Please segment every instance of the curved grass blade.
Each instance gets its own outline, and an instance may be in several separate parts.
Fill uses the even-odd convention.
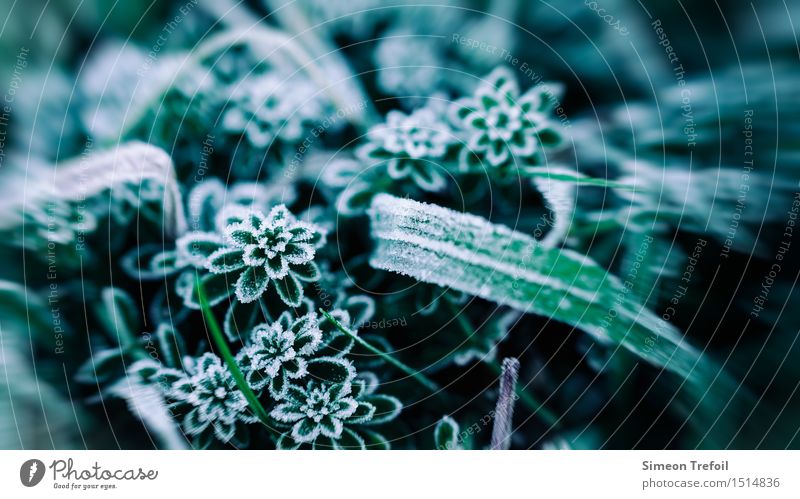
[[[687,389],[695,401],[702,401],[709,406],[728,400],[735,385],[714,363],[689,344],[676,329],[634,300],[628,286],[587,257],[570,250],[549,248],[527,235],[489,222],[481,217],[460,213],[434,205],[382,194],[374,198],[369,212],[376,248],[370,260],[371,267],[407,275],[422,281],[459,290],[524,312],[542,316],[568,324],[589,334],[599,342],[623,347],[644,361],[678,375],[685,380]]]

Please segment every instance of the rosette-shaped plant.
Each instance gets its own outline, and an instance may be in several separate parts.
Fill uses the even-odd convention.
[[[370,372],[364,372],[353,376],[343,383],[313,379],[302,385],[289,385],[285,399],[273,408],[270,414],[278,426],[287,429],[278,440],[278,448],[289,449],[310,445],[315,448],[339,449],[390,448],[390,444],[383,436],[368,427],[393,421],[402,411],[402,404],[396,397],[375,393],[379,382],[376,375]]]
[[[299,306],[304,296],[302,281],[311,282],[319,279],[320,271],[314,260],[317,249],[324,243],[324,236],[320,228],[297,220],[284,205],[277,205],[267,215],[256,209],[242,209],[222,214],[223,238],[214,233],[194,232],[182,237],[177,243],[179,258],[191,265],[209,270],[214,275],[204,280],[212,297],[209,301],[212,305],[218,303],[234,291],[240,303],[254,302],[267,291],[269,283],[273,282],[276,291],[283,302],[293,307]],[[192,288],[179,284],[179,289],[188,305],[192,306],[194,301]]]
[[[380,435],[367,427],[386,423],[395,419],[400,413],[403,404],[395,397],[374,393],[378,385],[377,378],[373,373],[365,372],[355,377],[350,383],[331,383],[312,380],[302,386],[290,385],[286,399],[272,410],[270,416],[288,429],[281,437],[278,443],[279,448],[297,448],[305,444],[311,444],[316,448],[334,448],[341,449],[366,448],[389,448],[389,443]]]
[[[359,155],[366,161],[374,163],[385,164],[388,175],[395,180],[409,179],[422,189],[429,191],[438,191],[444,187],[446,180],[441,163],[454,139],[453,132],[439,116],[430,108],[422,108],[408,115],[398,111],[390,111],[387,116],[387,121],[372,128],[368,133],[370,142],[360,148]]]
[[[283,399],[286,395],[290,379],[298,379],[304,377],[308,372],[307,366],[308,360],[318,349],[323,341],[316,314],[310,313],[293,320],[289,312],[285,312],[271,325],[261,324],[252,329],[251,344],[243,350],[240,358],[248,382],[254,390],[260,390],[267,386],[271,396],[277,399]]]
[[[164,394],[172,403],[173,407],[189,409],[183,417],[182,426],[186,433],[197,438],[201,442],[207,442],[212,433],[206,430],[213,430],[213,435],[222,442],[226,443],[234,439],[238,423],[255,423],[257,419],[250,410],[246,399],[237,386],[233,377],[228,369],[217,356],[211,353],[204,353],[194,364],[189,366],[189,374],[172,368],[162,368],[155,375],[155,379],[161,387]]]
[[[465,171],[485,170],[504,176],[516,170],[523,170],[527,166],[539,166],[542,162],[541,154],[544,148],[553,148],[561,143],[561,135],[558,130],[559,124],[552,120],[551,112],[558,99],[559,90],[544,84],[535,86],[521,95],[516,79],[508,69],[500,67],[487,76],[477,89],[473,97],[459,99],[451,105],[451,119],[462,132],[465,144],[460,153],[460,168]]]
[[[291,385],[287,391],[287,399],[273,410],[270,415],[280,422],[292,424],[291,435],[295,441],[303,443],[313,442],[318,436],[322,435],[334,439],[341,438],[344,428],[344,422],[354,417],[359,418],[370,418],[374,412],[374,407],[365,404],[361,407],[353,397],[349,396],[349,390],[346,385],[338,384],[327,384],[311,381],[303,388]]]

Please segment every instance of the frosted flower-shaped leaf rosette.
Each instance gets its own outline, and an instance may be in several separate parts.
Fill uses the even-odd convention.
[[[177,252],[181,265],[188,265],[209,270],[211,274],[203,278],[210,304],[215,305],[235,291],[237,300],[243,303],[253,302],[266,292],[270,282],[274,283],[274,287],[283,302],[292,307],[298,307],[303,299],[303,282],[317,281],[320,276],[319,268],[314,261],[316,250],[324,244],[324,235],[320,227],[297,220],[284,205],[277,205],[266,215],[258,209],[237,206],[223,212],[218,219],[218,232],[191,232],[177,240]],[[179,282],[179,291],[188,305],[196,308],[191,279],[185,283]]]
[[[284,205],[277,205],[266,215],[257,210],[251,211],[239,220],[228,225],[224,232],[224,246],[210,254],[206,262],[206,268],[215,274],[240,273],[234,285],[237,298],[243,303],[251,302],[259,298],[267,289],[270,282],[274,283],[277,293],[286,304],[295,307],[300,305],[304,294],[301,281],[313,281],[319,278],[319,269],[314,261],[316,251],[323,243],[323,234],[318,228],[310,224],[296,220]]]
[[[283,399],[286,395],[290,381],[302,378],[308,374],[308,359],[316,353],[322,342],[322,335],[316,314],[310,313],[293,320],[289,312],[284,312],[274,324],[259,324],[253,330],[251,336],[251,344],[243,350],[240,360],[248,382],[255,391],[267,387],[271,396],[276,399]]]
[[[395,180],[409,179],[422,189],[429,191],[438,191],[445,187],[446,181],[441,164],[454,139],[453,133],[442,118],[428,108],[422,108],[409,115],[396,111],[389,111],[386,122],[373,127],[368,133],[369,142],[359,149],[358,154],[365,162],[385,164],[388,175]]]
[[[460,151],[459,164],[463,171],[487,170],[503,176],[528,166],[539,166],[542,162],[541,154],[546,149],[558,146],[562,139],[555,122],[550,117],[560,89],[542,84],[534,87],[521,95],[515,78],[507,68],[498,68],[489,75],[478,88],[473,96],[457,100],[451,106],[451,119],[461,131],[465,145]]]
[[[281,423],[288,423],[292,425],[291,436],[297,442],[305,443],[312,442],[319,436],[324,436],[333,439],[337,439],[343,435],[344,423],[356,414],[360,404],[349,393],[349,387],[341,384],[328,384],[311,381],[304,388],[291,385],[287,391],[286,401],[275,407],[269,415]],[[375,408],[370,408],[373,413]]]
[[[189,369],[189,373],[169,368],[162,368],[156,374],[167,398],[173,401],[173,406],[184,406],[189,408],[182,420],[182,426],[188,435],[199,436],[210,428],[216,438],[223,442],[229,442],[235,435],[237,422],[253,423],[258,420],[249,410],[247,401],[227,368],[215,354],[205,353]]]

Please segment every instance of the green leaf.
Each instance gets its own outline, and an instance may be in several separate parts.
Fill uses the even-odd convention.
[[[140,318],[139,309],[133,299],[124,291],[118,288],[108,287],[101,291],[100,306],[97,310],[98,319],[112,338],[118,341],[119,345],[124,348],[129,348],[137,343],[135,336],[140,329]]]
[[[215,233],[195,232],[191,232],[179,238],[176,242],[176,248],[178,260],[181,265],[190,265],[199,268],[204,268],[209,256],[214,252],[222,247],[223,243],[221,237]]]
[[[438,450],[456,450],[460,448],[458,439],[460,430],[457,422],[451,416],[444,416],[436,425],[434,431],[434,438],[435,448]]]
[[[292,307],[297,307],[301,305],[304,293],[300,281],[290,272],[282,279],[274,281],[276,291],[283,302]]]
[[[250,388],[225,340],[223,333],[217,322],[208,300],[203,281],[200,277],[195,276],[195,286],[199,304],[207,324],[213,340],[220,353],[222,359],[227,366],[237,386],[244,396],[256,417],[270,429],[270,420],[266,411]]]
[[[411,177],[418,186],[426,191],[435,192],[441,191],[447,184],[447,179],[443,173],[439,170],[437,166],[431,163],[419,161],[412,166]]]
[[[370,212],[373,233],[377,246],[369,262],[375,268],[405,274],[422,281],[462,291],[525,312],[547,317],[585,331],[601,343],[620,345],[648,363],[675,373],[686,380],[695,399],[707,401],[708,407],[729,397],[736,385],[710,360],[690,345],[677,330],[630,297],[628,288],[617,278],[588,258],[575,252],[546,247],[531,237],[472,215],[460,213],[437,206],[380,194],[374,199]],[[708,387],[716,381],[716,392],[705,398]]]
[[[336,203],[337,209],[340,214],[344,216],[354,216],[362,214],[368,207],[374,193],[373,186],[369,183],[361,181],[355,181],[348,186],[340,193]]]
[[[370,420],[363,422],[363,424],[375,425],[385,423],[394,420],[400,413],[403,406],[400,400],[392,396],[380,394],[368,395],[361,398],[358,402],[366,402],[375,407],[374,414]]]
[[[155,334],[159,345],[159,349],[163,357],[163,364],[172,367],[177,368],[181,367],[183,353],[187,352],[186,346],[181,335],[169,324],[163,323],[159,325]]]
[[[73,378],[80,383],[91,384],[104,383],[122,375],[125,371],[124,352],[119,348],[114,348],[95,351],[92,356],[79,367]]]
[[[295,277],[303,281],[312,282],[319,280],[321,277],[321,273],[318,265],[312,261],[313,262],[308,262],[298,265],[292,265],[291,270]]]
[[[351,416],[347,418],[346,422],[354,424],[362,424],[370,421],[373,417],[376,411],[376,407],[368,402],[359,401],[355,412]]]
[[[332,332],[331,336],[327,336],[323,339],[323,343],[319,349],[318,354],[324,356],[339,357],[343,357],[351,351],[355,343],[351,337],[350,337],[337,331]]]
[[[350,362],[346,360],[336,358],[324,357],[314,359],[308,362],[307,369],[311,379],[323,381],[338,384],[349,384],[355,376],[355,370]]]
[[[243,259],[243,250],[239,248],[220,248],[209,255],[206,264],[206,268],[213,273],[221,274],[241,269],[245,266]]]
[[[390,442],[382,435],[374,431],[363,428],[359,428],[356,432],[364,440],[365,448],[369,450],[390,450],[391,448]]]
[[[233,287],[235,276],[231,274],[206,274],[201,279],[203,286],[209,305],[213,307],[229,297],[233,293],[234,287]],[[183,297],[185,306],[192,309],[201,309],[196,286],[186,287],[178,290]],[[193,272],[189,272],[190,279]]]
[[[254,301],[260,297],[266,290],[269,283],[269,278],[263,267],[246,267],[235,282],[235,289],[236,297],[243,303],[249,303]]]

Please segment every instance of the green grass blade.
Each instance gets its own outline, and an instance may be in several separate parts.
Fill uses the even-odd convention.
[[[716,365],[689,344],[676,329],[634,300],[625,284],[587,257],[570,250],[546,247],[528,235],[489,222],[483,218],[416,201],[380,194],[373,201],[370,214],[376,248],[369,262],[374,268],[404,274],[422,281],[459,290],[525,312],[547,317],[584,331],[603,344],[621,346],[648,363],[674,373],[686,380],[688,389],[697,401],[704,397],[709,386],[715,382],[729,389],[731,383]],[[709,395],[721,395],[712,391]]]
[[[266,411],[248,384],[235,359],[229,347],[226,342],[225,337],[215,317],[207,299],[200,279],[196,274],[195,279],[195,284],[201,309],[212,336],[212,338],[223,359],[231,373],[238,387],[243,394],[254,413],[262,423],[271,428],[271,424]]]

